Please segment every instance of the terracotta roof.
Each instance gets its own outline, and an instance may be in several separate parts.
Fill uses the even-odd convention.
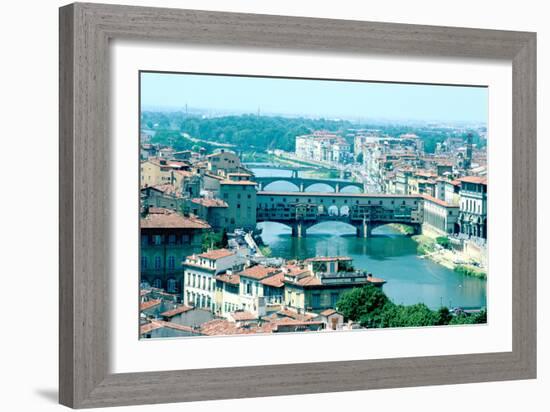
[[[140,305],[140,310],[145,310],[155,306],[161,303],[161,299],[157,299],[153,300],[150,300],[146,302],[142,302]]]
[[[199,204],[206,207],[212,207],[227,208],[228,204],[224,201],[220,199],[198,198],[193,198],[191,201],[194,203]]]
[[[331,309],[327,309],[321,312],[320,315],[325,316],[329,316],[333,314],[338,313],[335,309],[329,308]]]
[[[461,182],[465,182],[470,183],[487,185],[487,177],[485,176],[466,176],[459,179]]]
[[[255,320],[259,317],[250,312],[244,311],[237,311],[230,314],[230,316],[236,321],[240,321]]]
[[[267,277],[271,274],[276,274],[274,273],[280,270],[277,268],[266,267],[262,265],[255,265],[257,266],[250,267],[239,273],[239,275],[259,280],[263,279]]]
[[[292,276],[296,276],[303,273],[310,273],[309,269],[301,267],[300,266],[295,264],[290,264],[292,265],[287,265],[283,268],[287,269],[287,273]]]
[[[160,185],[156,185],[147,187],[141,190],[151,189],[156,190],[169,195],[173,195],[179,197],[181,197],[181,191],[177,189],[174,185],[170,184],[164,184]]]
[[[140,334],[142,335],[150,332],[157,329],[161,328],[162,326],[156,323],[152,323],[152,322],[140,326]]]
[[[384,279],[372,276],[368,276],[370,277],[367,277],[368,282],[372,283],[373,284],[385,284],[386,282]]]
[[[216,179],[221,181],[225,180],[225,178],[221,176],[212,173],[206,172],[205,171],[205,176]]]
[[[151,322],[140,327],[140,334],[142,335],[154,330],[162,328],[168,328],[181,331],[187,332],[198,333],[197,331],[192,328],[188,326],[182,325],[176,323],[164,321],[156,320]]]
[[[440,199],[434,197],[427,194],[423,194],[422,197],[426,200],[444,207],[451,207],[458,208],[458,205],[452,205]]]
[[[183,229],[209,229],[210,225],[205,221],[192,216],[184,216],[172,210],[160,208],[150,208],[148,214],[140,220],[141,229],[168,228]]]
[[[275,274],[277,275],[270,276],[261,280],[260,283],[264,285],[273,287],[278,288],[284,286],[284,278],[285,274],[281,272],[282,273]]]
[[[220,249],[212,250],[211,251],[199,254],[198,257],[208,259],[215,260],[234,255],[234,252],[224,248]]]
[[[307,276],[297,280],[298,281],[294,282],[302,286],[315,286],[322,285],[321,281],[318,277],[314,276]]]
[[[217,275],[215,278],[220,281],[226,283],[234,285],[238,285],[240,282],[240,277],[239,275],[231,274],[223,274],[221,275]]]
[[[289,309],[283,309],[277,312],[278,315],[282,315],[288,319],[289,317],[293,320],[298,320],[303,321],[312,319],[316,316],[315,315],[306,313],[299,313],[293,310]]]
[[[173,309],[161,313],[161,316],[166,317],[172,317],[185,312],[189,311],[193,309],[194,308],[189,306],[183,305],[181,305]]]

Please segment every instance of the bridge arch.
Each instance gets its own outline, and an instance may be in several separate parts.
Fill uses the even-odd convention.
[[[318,183],[313,183],[308,185],[304,187],[304,192],[321,192],[332,193],[336,192],[336,189],[334,185],[328,183],[322,182],[316,182]],[[331,190],[326,190],[329,189]]]
[[[278,178],[274,178],[273,180],[266,181],[265,183],[262,183],[261,191],[269,191],[267,188],[271,186],[272,191],[279,191],[277,190],[273,190],[273,185],[277,186],[275,185],[282,183],[289,184],[292,186],[292,190],[285,188],[285,190],[283,191],[290,192],[300,192],[300,187],[289,178],[282,177]]]
[[[348,193],[352,194],[357,193],[363,193],[363,189],[358,186],[358,185],[353,184],[349,184],[340,188],[340,192],[343,193]]]
[[[397,224],[405,228],[403,231],[399,230],[400,233],[405,236],[410,236],[415,235],[420,233],[420,228],[419,224],[413,223],[407,223],[403,222]],[[369,232],[373,235],[377,235],[380,233],[371,233],[374,231],[383,227],[392,225],[394,223],[386,222],[371,222],[369,225]]]

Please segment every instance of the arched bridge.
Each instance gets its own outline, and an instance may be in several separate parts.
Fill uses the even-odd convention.
[[[282,223],[292,227],[292,235],[298,237],[305,236],[308,228],[325,221],[341,221],[353,225],[356,229],[357,236],[364,237],[371,237],[372,230],[379,226],[391,223],[404,224],[413,227],[415,235],[420,233],[423,217],[423,200],[422,196],[406,195],[385,195],[330,193],[267,192],[257,192],[257,222],[270,221]]]
[[[255,177],[254,179],[258,184],[258,189],[261,191],[265,189],[269,184],[280,181],[288,182],[294,184],[299,190],[299,192],[305,192],[308,187],[317,184],[323,184],[329,186],[337,193],[347,187],[356,187],[362,192],[364,192],[364,184],[359,182],[354,182],[349,180],[341,179],[304,178],[293,174],[293,176],[289,176],[287,177],[283,176]]]

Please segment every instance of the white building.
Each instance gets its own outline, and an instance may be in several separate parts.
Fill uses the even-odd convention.
[[[212,311],[216,311],[215,300],[215,276],[225,272],[229,269],[234,269],[239,267],[243,262],[243,258],[228,249],[219,249],[196,255],[188,256],[183,264],[184,274],[183,301],[185,305],[208,309]]]

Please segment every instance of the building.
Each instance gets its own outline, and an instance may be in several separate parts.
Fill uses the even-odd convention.
[[[194,198],[190,200],[189,207],[189,212],[208,222],[214,230],[219,230],[225,228],[228,221],[227,213],[228,205],[226,202],[220,199],[212,198]]]
[[[254,314],[257,318],[263,316],[274,308],[278,309],[283,302],[284,294],[284,277],[281,269],[262,265],[256,265],[245,269],[237,273],[227,273],[216,276],[216,291],[217,313],[225,317],[236,311],[246,311]]]
[[[181,192],[175,185],[167,183],[160,185],[143,187],[141,190],[141,206],[143,209],[153,207],[160,208],[164,208],[179,212],[183,212],[186,205],[186,201]]]
[[[325,329],[330,330],[340,330],[343,328],[344,320],[344,315],[334,309],[327,309],[318,314],[325,325]]]
[[[187,162],[171,160],[167,160],[163,158],[150,158],[140,163],[140,187],[154,186],[166,184],[173,184],[179,187],[182,187],[184,179],[190,178],[194,175],[190,170],[190,166]]]
[[[424,215],[423,224],[428,226],[440,234],[445,235],[458,233],[459,229],[458,225],[459,207],[457,204],[453,205],[432,196],[425,194],[424,196]]]
[[[170,209],[149,207],[145,210],[140,222],[140,272],[141,280],[156,288],[161,288],[172,294],[181,294],[183,287],[183,269],[181,265],[182,260],[189,254],[200,250],[203,231],[210,229],[210,225],[206,222],[195,217],[186,217]]]
[[[242,165],[239,158],[235,153],[222,149],[218,152],[207,156],[206,157],[207,170],[211,173],[217,175],[226,176],[230,173],[238,173],[247,171]]]
[[[248,230],[254,230],[256,226],[256,210],[257,206],[256,189],[256,183],[249,180],[240,180],[226,179],[219,182],[220,186],[219,191],[219,198],[228,205],[222,226],[229,231],[233,231],[237,228],[242,228]]]
[[[335,163],[347,163],[353,160],[353,154],[351,150],[351,146],[345,139],[338,135],[327,131],[315,131],[313,134],[297,136],[295,141],[296,145],[295,151],[296,157],[306,160]]]
[[[381,279],[373,277],[367,273],[353,270],[351,257],[317,257],[305,260],[303,265],[299,265],[289,268],[284,272],[285,294],[284,302],[286,306],[300,312],[308,311],[319,312],[329,309],[335,309],[338,301],[342,294],[354,288],[370,284],[381,287],[385,282]]]
[[[459,179],[460,183],[460,212],[458,222],[461,234],[470,237],[487,240],[487,177],[467,176]]]
[[[242,258],[233,252],[227,249],[217,249],[196,255],[187,256],[183,264],[184,280],[183,301],[185,305],[193,306],[199,308],[204,308],[216,312],[216,301],[215,297],[216,283],[216,276],[229,270],[239,269],[242,264]]]

